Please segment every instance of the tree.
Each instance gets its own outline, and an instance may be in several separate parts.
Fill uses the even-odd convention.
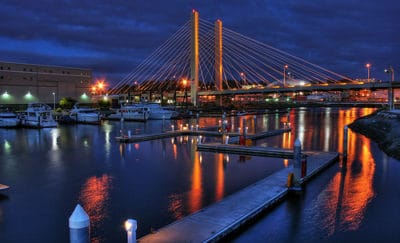
[[[73,106],[77,101],[70,97],[65,97],[60,100],[59,104],[62,109],[72,109]]]

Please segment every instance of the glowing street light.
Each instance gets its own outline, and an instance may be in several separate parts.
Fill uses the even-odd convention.
[[[372,64],[368,63],[364,66],[367,68],[367,82],[370,82],[370,71],[371,65]]]
[[[390,75],[391,75],[390,86],[388,90],[388,94],[389,110],[395,109],[394,108],[394,104],[393,100],[394,94],[392,84],[394,80],[394,70],[392,66],[390,64],[388,68],[384,70],[384,72]]]
[[[188,83],[187,79],[182,79],[182,84],[184,88],[185,94],[184,92],[184,96],[186,108],[186,110],[188,106],[187,99],[187,81]]]
[[[247,85],[247,83],[246,76],[244,72],[240,72],[240,75],[242,79],[243,83],[243,85]]]
[[[287,70],[289,66],[286,64],[285,66],[284,64],[283,75],[283,87],[286,87],[286,70]]]
[[[52,92],[53,98],[53,109],[55,112],[55,92]]]

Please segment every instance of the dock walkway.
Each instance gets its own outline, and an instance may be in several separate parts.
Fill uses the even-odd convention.
[[[283,199],[288,193],[287,182],[288,174],[293,171],[292,166],[279,171],[264,179],[249,186],[242,190],[227,197],[220,201],[205,208],[182,219],[168,225],[155,232],[140,238],[138,242],[213,242],[219,240],[250,220],[261,212]],[[339,154],[335,152],[305,152],[308,156],[308,172],[307,176],[303,178],[302,183],[306,181],[326,167],[338,160]]]
[[[212,131],[200,130],[196,131],[186,130],[177,130],[175,131],[168,131],[163,133],[147,134],[143,134],[127,136],[128,135],[120,136],[116,137],[116,140],[123,143],[132,143],[152,140],[161,139],[180,136],[206,136],[221,137],[225,134],[217,131]],[[285,132],[290,131],[290,129],[281,129],[277,130],[274,130],[252,135],[248,135],[248,139],[256,139],[264,137],[272,136],[281,134]],[[230,142],[239,141],[238,137],[242,134],[231,132],[229,133],[224,133],[230,137]]]

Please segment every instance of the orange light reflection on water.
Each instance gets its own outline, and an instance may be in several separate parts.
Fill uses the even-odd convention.
[[[343,162],[341,171],[337,172],[325,189],[321,193],[316,200],[318,201],[323,200],[317,204],[322,208],[318,212],[318,221],[322,223],[322,227],[327,231],[328,235],[332,235],[336,231],[348,231],[355,230],[359,228],[364,217],[368,205],[375,195],[375,192],[373,187],[375,170],[375,162],[370,151],[370,140],[363,136],[355,134],[349,130],[348,135],[348,155],[347,162]],[[339,131],[338,149],[341,153],[343,150],[343,130],[344,126],[351,123],[357,116],[356,109],[352,109],[339,112],[338,127]],[[361,115],[370,114],[374,109],[363,109]]]
[[[83,186],[79,197],[79,201],[81,201],[83,207],[88,214],[90,218],[92,226],[96,227],[99,223],[103,221],[107,216],[108,211],[106,207],[109,199],[109,192],[112,186],[112,177],[108,175],[104,174],[100,177],[92,176],[86,182]]]
[[[202,175],[201,164],[199,158],[199,153],[196,149],[197,143],[193,141],[191,150],[192,152],[192,164],[193,166],[191,180],[191,189],[189,193],[189,200],[188,198],[189,208],[190,212],[195,212],[201,209],[202,207],[202,197],[203,193],[202,182]]]
[[[216,175],[216,196],[215,194],[216,201],[218,201],[222,199],[224,195],[224,179],[225,181],[224,174],[224,155],[222,154],[216,154],[215,157]]]

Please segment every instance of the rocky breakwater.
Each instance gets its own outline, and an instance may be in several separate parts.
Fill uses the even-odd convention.
[[[390,156],[400,160],[400,110],[387,111],[383,110],[379,110],[369,115],[362,117],[356,120],[347,127],[358,133],[362,134],[376,142],[383,151]]]

